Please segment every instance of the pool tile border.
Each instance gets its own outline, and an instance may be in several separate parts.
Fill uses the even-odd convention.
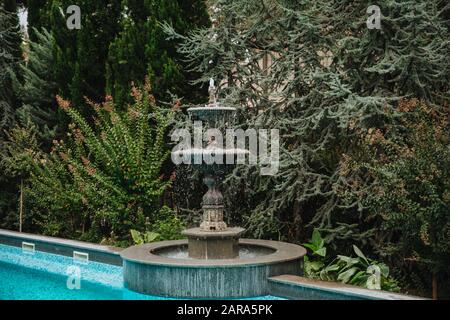
[[[0,229],[0,244],[3,244],[17,247],[21,247],[23,241],[34,243],[36,250],[65,256],[72,257],[75,250],[89,254],[89,260],[118,266],[122,266],[122,259],[120,256],[121,248],[94,244],[80,241],[70,240],[60,238],[50,237]]]

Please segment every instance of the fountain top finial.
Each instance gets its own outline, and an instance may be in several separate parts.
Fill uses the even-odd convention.
[[[214,84],[214,79],[212,78],[210,78],[208,93],[209,91],[209,104],[211,105],[215,105],[216,103],[216,88]]]

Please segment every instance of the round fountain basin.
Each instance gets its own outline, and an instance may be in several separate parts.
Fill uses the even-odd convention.
[[[272,248],[259,246],[245,245],[241,244],[239,247],[239,259],[250,259],[260,257],[271,254],[276,252],[276,250]],[[171,247],[166,247],[153,251],[154,254],[164,257],[168,258],[177,259],[187,259],[191,260],[196,258],[189,257],[188,246],[175,246]]]
[[[124,270],[124,286],[131,290],[147,294],[180,298],[239,298],[265,295],[269,294],[269,288],[268,277],[285,274],[302,275],[303,257],[307,252],[303,247],[293,244],[267,240],[239,239],[239,257],[231,259],[195,259],[187,257],[187,240],[165,241],[130,247],[121,252]]]

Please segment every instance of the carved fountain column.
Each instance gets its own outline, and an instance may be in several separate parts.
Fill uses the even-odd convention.
[[[211,173],[205,173],[203,181],[208,188],[207,193],[203,197],[202,207],[203,213],[203,220],[200,225],[200,229],[204,231],[223,231],[227,229],[227,225],[223,220],[224,207],[222,194],[219,189],[217,185],[217,178]]]
[[[183,234],[187,236],[188,240],[188,253],[191,258],[204,259],[230,259],[238,257],[239,253],[239,247],[238,243],[240,235],[245,231],[243,228],[229,228],[224,221],[224,206],[223,197],[218,185],[218,177],[224,174],[227,164],[214,164],[210,165],[203,163],[195,167],[204,174],[203,181],[208,188],[202,203],[203,217],[200,227],[184,230]],[[204,107],[199,107],[189,108],[188,112],[193,116],[208,123],[210,127],[215,128],[220,120],[230,114],[234,113],[237,109],[230,107],[223,107],[218,104],[215,97],[216,92],[213,81],[211,79],[209,91],[210,95],[209,104]],[[200,151],[195,150],[184,150],[194,157],[203,156],[213,151],[223,155],[225,154],[223,146],[218,146],[214,140],[208,142],[208,146]],[[247,154],[248,150],[235,149],[233,150],[227,150],[228,154],[235,154],[241,153]]]

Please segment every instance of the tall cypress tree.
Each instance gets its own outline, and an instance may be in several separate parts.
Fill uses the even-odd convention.
[[[129,102],[129,90],[132,81],[142,82],[146,74],[150,76],[157,98],[168,97],[167,91],[192,100],[199,96],[198,90],[192,90],[189,81],[193,79],[193,74],[185,72],[182,62],[175,48],[175,43],[168,41],[159,23],[170,22],[181,33],[210,24],[204,0],[179,1],[155,0],[138,1],[134,0],[111,0],[104,2],[82,0],[75,2],[67,0],[51,0],[43,4],[38,0],[30,0],[28,5],[29,27],[46,27],[53,35],[56,41],[55,56],[56,81],[59,86],[59,93],[72,101],[74,105],[81,106],[83,114],[90,115],[90,108],[84,108],[84,95],[98,102],[104,97],[106,91],[112,94],[119,103]],[[81,10],[81,30],[67,30],[66,25],[66,8],[72,4],[78,5]],[[36,40],[32,32],[32,39]]]
[[[76,31],[76,58],[74,66],[74,75],[70,86],[72,101],[75,105],[83,105],[85,96],[96,101],[100,101],[104,99],[105,93],[106,81],[105,76],[106,72],[105,65],[108,53],[109,44],[114,38],[118,30],[118,21],[120,10],[120,1],[116,0],[110,0],[106,3],[103,1],[91,1],[85,0],[79,5],[82,9],[82,26],[81,30]]]
[[[26,0],[27,14],[27,20],[29,28],[29,34],[30,40],[35,41],[38,39],[35,33],[35,29],[40,31],[42,27],[48,27],[49,14],[48,9],[48,5],[51,1],[43,0]]]
[[[185,65],[176,50],[176,43],[169,41],[159,23],[170,23],[178,32],[185,33],[189,30],[209,25],[209,18],[204,0],[177,1],[161,0],[143,1],[127,0],[122,2],[121,32],[111,44],[108,58],[107,71],[108,91],[121,103],[129,101],[129,89],[132,81],[143,82],[145,75],[149,75],[156,97],[160,99],[168,98],[168,92],[185,98],[190,101],[196,100],[200,95],[198,88],[193,90],[189,81],[193,78],[191,73],[186,72]]]
[[[0,129],[5,128],[11,125],[14,119],[14,114],[15,110],[19,104],[19,100],[13,89],[13,79],[15,75],[20,79],[19,64],[22,58],[20,29],[16,2],[12,0],[8,0],[0,5],[0,91]]]
[[[23,81],[23,85],[19,85],[19,91],[23,103],[22,107],[17,110],[17,116],[22,125],[26,125],[30,120],[36,127],[38,141],[43,149],[49,151],[57,129],[59,108],[57,108],[55,96],[58,88],[55,78],[54,66],[55,60],[54,54],[55,46],[55,41],[52,35],[45,28],[41,31],[33,30],[37,41],[29,41],[28,61],[22,65]]]
[[[17,12],[16,0],[7,0],[0,3],[0,160],[5,152],[5,143],[6,137],[4,131],[13,127],[15,120],[15,112],[20,104],[19,97],[14,89],[13,82],[15,78],[21,81],[20,70],[20,62],[22,58],[21,43],[21,37]],[[0,203],[0,223],[5,226],[4,218],[16,211],[17,187],[17,180],[4,174],[4,169],[0,166]],[[10,227],[12,223],[5,224]],[[14,223],[18,222],[17,218]]]
[[[69,99],[78,107],[83,114],[88,115],[92,114],[90,108],[86,106],[84,99],[85,96],[95,101],[100,101],[104,99],[106,82],[105,77],[105,65],[109,44],[117,33],[120,10],[120,0],[98,1],[80,0],[75,2],[68,0],[55,0],[47,1],[45,6],[40,6],[39,0],[32,0],[28,8],[30,17],[29,27],[44,27],[52,33],[56,43],[54,55],[56,60],[54,65],[56,81],[61,95]],[[70,5],[79,5],[81,12],[81,29],[68,30],[66,24],[70,14],[65,13]]]

